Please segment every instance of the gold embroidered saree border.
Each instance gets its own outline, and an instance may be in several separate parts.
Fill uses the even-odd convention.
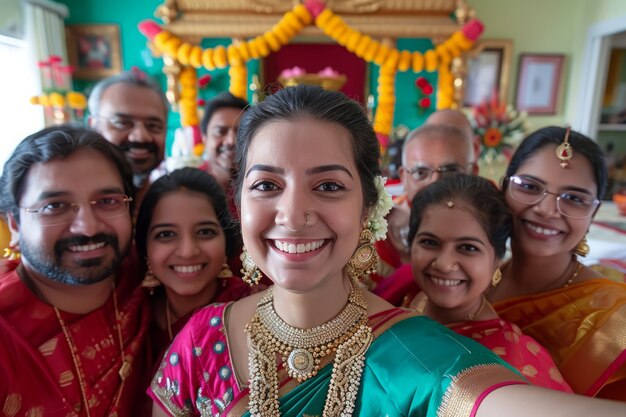
[[[443,396],[443,400],[437,411],[437,417],[466,417],[471,416],[477,401],[482,400],[481,397],[488,389],[499,383],[505,385],[521,383],[528,384],[525,380],[504,366],[496,364],[483,364],[470,367],[453,377],[451,382]]]
[[[394,325],[403,320],[417,315],[415,312],[403,309],[393,308],[370,317],[369,323],[373,330],[373,334],[374,340]],[[292,390],[299,384],[297,380],[289,378],[287,373],[282,367],[278,373],[280,383],[279,392],[279,396],[283,396]],[[248,394],[246,393],[237,400],[228,411],[227,417],[242,417],[248,410]],[[322,359],[320,363],[320,369],[329,364],[334,358],[333,354]]]
[[[626,349],[626,304],[611,312],[610,316],[581,347],[568,358],[561,368],[562,373],[575,392],[591,396],[595,395],[610,378],[601,383],[597,382]]]

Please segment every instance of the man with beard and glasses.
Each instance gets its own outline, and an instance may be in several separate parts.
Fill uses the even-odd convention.
[[[168,110],[167,101],[160,87],[155,81],[139,70],[133,70],[104,79],[95,85],[89,97],[88,104],[90,115],[88,121],[89,126],[100,133],[105,139],[121,148],[133,168],[133,181],[138,190],[137,195],[139,201],[148,188],[150,173],[163,161],[167,128],[166,122]]]
[[[145,404],[144,393],[150,368],[147,341],[149,311],[143,291],[138,285],[141,275],[136,269],[137,261],[128,255],[131,249],[133,196],[132,169],[119,149],[90,129],[61,126],[44,129],[24,139],[5,164],[0,182],[0,209],[7,218],[12,235],[11,246],[21,249],[21,262],[9,262],[9,271],[0,276],[0,394],[5,414],[13,416],[51,415],[58,416],[133,416],[142,414]]]
[[[234,174],[234,159],[236,138],[240,119],[243,113],[248,106],[248,102],[235,96],[228,92],[224,92],[209,100],[205,106],[204,113],[200,124],[203,140],[205,144],[205,152],[206,166],[201,167],[214,176],[226,191]]]

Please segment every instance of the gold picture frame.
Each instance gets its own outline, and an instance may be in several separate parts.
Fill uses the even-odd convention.
[[[492,97],[494,91],[498,91],[498,98],[501,103],[507,103],[512,61],[513,41],[501,39],[487,39],[478,41],[474,47],[467,54],[466,71],[463,105],[465,107],[472,107],[479,104]]]
[[[79,79],[96,80],[120,73],[122,69],[119,26],[114,24],[95,24],[91,25],[66,25],[66,38],[69,62],[73,69],[73,76]]]

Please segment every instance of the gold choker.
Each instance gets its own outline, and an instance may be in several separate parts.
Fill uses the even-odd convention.
[[[277,355],[281,356],[285,368],[289,376],[301,382],[317,375],[322,358],[335,353],[335,361],[323,416],[351,415],[353,411],[364,362],[364,356],[372,340],[372,331],[368,325],[367,306],[364,295],[356,285],[351,283],[350,293],[347,304],[337,316],[328,322],[310,329],[300,329],[289,325],[280,318],[274,309],[272,288],[268,289],[266,294],[257,305],[257,310],[251,322],[246,325],[249,347],[250,387],[249,404],[251,416],[279,416]]]

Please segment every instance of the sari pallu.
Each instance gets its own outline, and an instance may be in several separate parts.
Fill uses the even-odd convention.
[[[478,344],[453,332],[425,317],[415,317],[413,313],[400,309],[392,309],[369,318],[376,338],[368,350],[354,413],[359,416],[472,416],[483,397],[494,389],[506,385],[526,382],[493,354]],[[165,411],[174,416],[248,416],[248,390],[236,383],[222,327],[224,305],[208,307],[196,313],[171,346],[152,383],[150,394]],[[322,416],[332,372],[332,363],[327,360],[316,376],[300,383],[290,378],[283,369],[279,369],[280,412],[283,417]]]
[[[562,375],[575,392],[584,395],[626,401],[626,284],[618,283],[605,279],[594,279],[567,287],[544,293],[514,298],[497,303],[493,306],[501,317],[518,325],[524,333],[534,338],[550,352]]]
[[[81,390],[70,348],[52,306],[40,301],[20,280],[15,270],[0,277],[0,376],[0,397],[3,401],[4,413],[13,417],[31,416],[86,416]],[[146,398],[141,391],[149,382],[148,377],[150,356],[147,351],[147,332],[149,316],[142,289],[137,287],[137,275],[122,267],[128,272],[119,275],[117,293],[119,310],[122,317],[121,326],[125,354],[128,359],[132,358],[132,371],[126,380],[120,396],[121,381],[118,372],[121,366],[121,355],[112,299],[108,300],[102,307],[86,315],[60,313],[75,345],[83,373],[86,396],[90,405],[90,415],[94,417],[107,416],[113,411],[117,411],[118,416],[137,416],[145,412]],[[117,407],[113,402],[119,397]]]

